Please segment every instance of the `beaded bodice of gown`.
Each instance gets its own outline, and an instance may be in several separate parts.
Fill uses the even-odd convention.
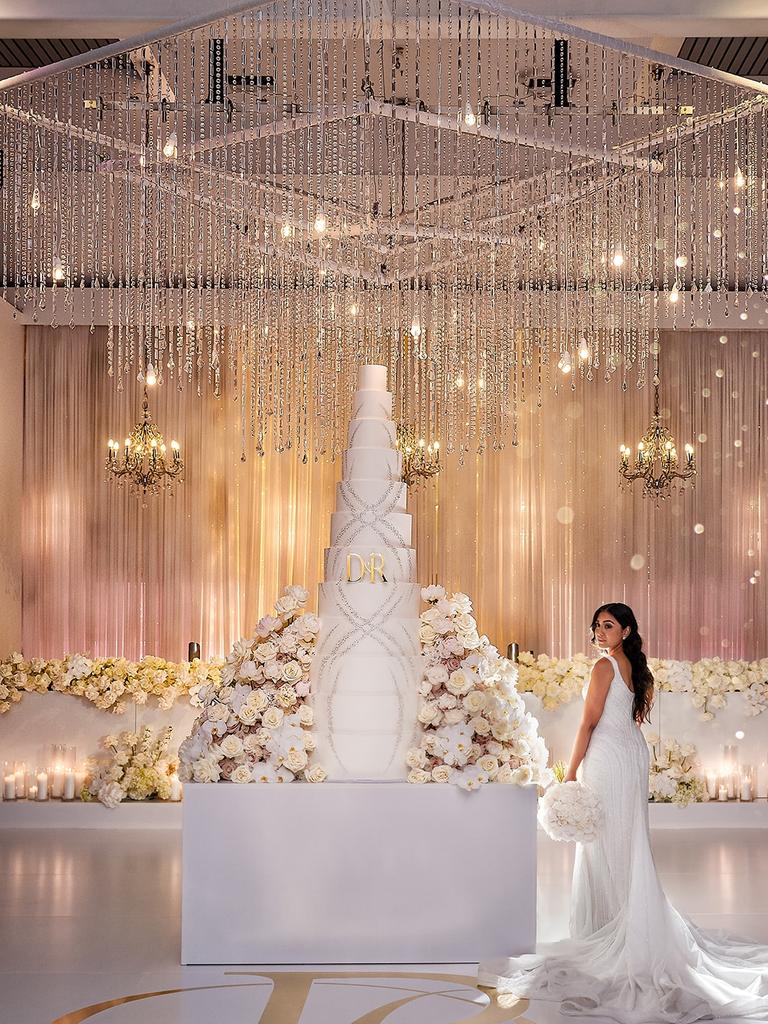
[[[723,932],[704,931],[678,913],[663,894],[651,850],[648,817],[648,747],[632,715],[633,694],[622,679],[616,660],[609,657],[614,670],[601,717],[592,734],[578,777],[599,794],[606,817],[597,842],[577,845],[572,886],[570,938],[537,947],[536,953],[494,960],[479,966],[480,983],[518,996],[558,1001],[563,1015],[628,1024],[691,1024],[703,1020],[717,1020],[719,1024],[747,1021],[768,1023],[768,948]]]

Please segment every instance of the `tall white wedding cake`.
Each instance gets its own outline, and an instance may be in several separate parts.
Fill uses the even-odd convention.
[[[343,457],[343,479],[337,486],[336,509],[331,518],[331,546],[326,549],[324,580],[319,589],[320,631],[311,674],[317,746],[315,759],[327,769],[331,780],[403,779],[407,775],[405,757],[416,731],[420,674],[419,614],[421,589],[415,581],[416,561],[411,542],[412,519],[407,510],[407,488],[401,479],[401,455],[396,449],[396,426],[392,419],[392,394],[388,391],[386,366],[361,366],[349,430],[349,447]]]

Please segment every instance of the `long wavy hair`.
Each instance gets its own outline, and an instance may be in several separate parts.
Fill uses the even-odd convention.
[[[618,621],[622,628],[631,630],[623,641],[623,650],[631,664],[634,695],[632,713],[634,719],[639,725],[648,720],[653,703],[653,688],[654,680],[647,663],[646,655],[643,650],[643,640],[639,633],[637,620],[631,608],[625,604],[618,602],[612,602],[600,606],[593,615],[591,626],[591,640],[595,643],[595,630],[601,613],[606,612]]]

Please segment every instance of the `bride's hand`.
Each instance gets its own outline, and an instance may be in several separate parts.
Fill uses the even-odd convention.
[[[577,775],[569,773],[564,777],[563,782],[573,782],[577,781],[576,776]]]

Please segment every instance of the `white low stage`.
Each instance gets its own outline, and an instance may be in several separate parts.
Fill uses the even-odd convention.
[[[534,950],[536,939],[536,788],[490,784],[471,794],[449,785],[416,786],[405,783],[327,783],[320,785],[185,785],[183,808],[182,964],[463,963],[498,954],[514,955]]]

